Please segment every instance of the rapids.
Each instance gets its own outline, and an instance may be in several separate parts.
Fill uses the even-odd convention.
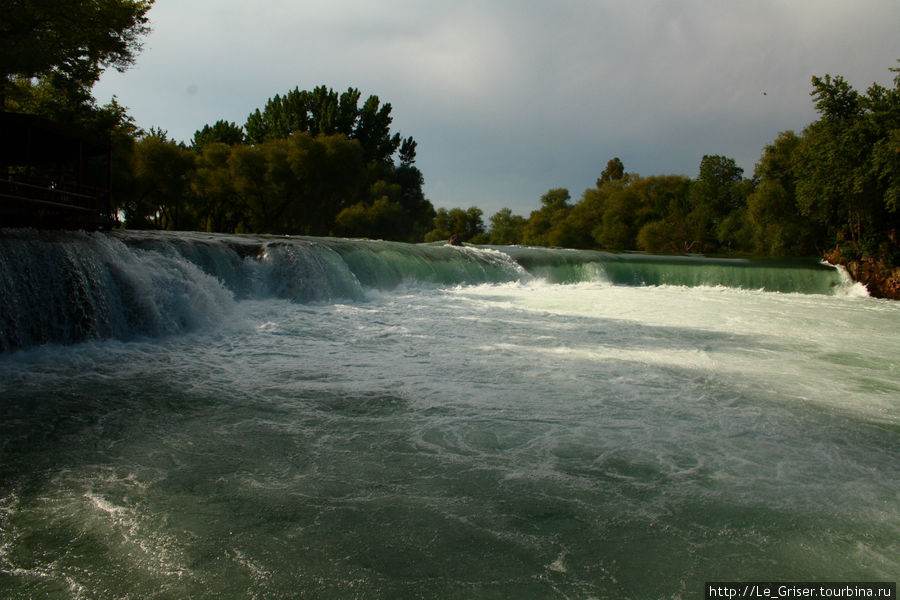
[[[900,303],[873,299],[834,268],[822,264],[622,255],[554,249],[454,247],[353,240],[144,233],[81,234],[21,232],[0,238],[0,598],[702,598],[704,581],[895,581],[900,559]]]
[[[128,339],[143,335],[158,336],[211,326],[224,319],[234,300],[284,298],[298,303],[364,300],[370,291],[387,291],[410,285],[464,285],[540,280],[552,283],[592,282],[645,286],[652,285],[722,286],[773,291],[824,294],[845,293],[850,285],[836,268],[813,261],[758,261],[696,257],[674,257],[521,247],[485,248],[403,244],[381,241],[286,237],[230,236],[189,233],[142,232],[84,233],[5,230],[0,240],[0,353],[49,342],[68,343],[107,338]]]

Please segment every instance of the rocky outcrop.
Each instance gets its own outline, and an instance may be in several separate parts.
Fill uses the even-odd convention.
[[[842,259],[840,249],[836,250],[825,255],[826,260],[833,264],[839,264],[845,267],[852,278],[866,286],[870,295],[874,297],[896,300],[900,300],[900,267],[889,267],[871,258],[866,258],[851,260]]]

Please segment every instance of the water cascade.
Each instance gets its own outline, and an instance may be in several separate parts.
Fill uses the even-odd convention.
[[[211,235],[195,233],[133,232],[94,233],[4,231],[0,245],[0,352],[49,342],[70,343],[91,339],[163,335],[213,324],[224,318],[234,300],[277,297],[302,303],[341,300],[364,300],[367,290],[390,290],[406,285],[466,285],[542,279],[554,284],[596,281],[617,285],[723,286],[784,292],[830,294],[847,286],[835,268],[812,261],[779,262],[697,257],[672,257],[524,247],[461,247],[348,239]]]

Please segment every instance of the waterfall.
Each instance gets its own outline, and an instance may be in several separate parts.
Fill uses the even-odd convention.
[[[365,300],[367,290],[388,291],[404,285],[447,286],[526,281],[536,278],[559,284],[598,280],[614,285],[726,286],[782,292],[830,294],[849,285],[836,268],[813,261],[784,261],[657,256],[524,247],[457,247],[438,244],[411,244],[365,240],[125,231],[99,233],[4,230],[0,238],[0,353],[46,343],[73,343],[94,339],[160,336],[214,325],[227,318],[236,300],[280,298],[300,303]]]

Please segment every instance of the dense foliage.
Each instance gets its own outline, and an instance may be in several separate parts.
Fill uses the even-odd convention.
[[[149,30],[146,14],[154,0],[104,0],[96,2],[16,0],[0,22],[0,110],[36,114],[113,140],[113,201],[127,228],[197,229],[211,231],[363,236],[420,241],[433,226],[434,210],[422,191],[424,179],[415,165],[416,141],[391,132],[391,106],[370,95],[360,106],[361,93],[351,88],[341,95],[322,86],[310,91],[296,90],[271,98],[262,109],[252,112],[243,126],[221,120],[197,130],[189,147],[170,139],[164,130],[141,131],[114,98],[107,106],[97,106],[90,89],[106,68],[127,69],[140,47],[140,37]],[[17,167],[4,167],[6,177],[16,176]]]
[[[140,47],[139,38],[149,30],[146,14],[154,0],[108,0],[88,2],[81,0],[15,0],[11,6],[5,3],[0,28],[0,103],[3,107],[8,99],[14,103],[27,94],[28,89],[34,82],[49,83],[58,91],[83,100],[90,97],[90,90],[105,68],[112,67],[122,70],[129,66]]]
[[[611,159],[594,187],[586,190],[574,205],[566,189],[551,189],[541,199],[541,204],[526,220],[505,208],[490,218],[492,228],[482,241],[499,244],[522,244],[662,252],[742,253],[771,256],[824,255],[843,261],[876,261],[884,270],[900,265],[900,248],[897,233],[900,218],[900,73],[891,89],[873,83],[864,95],[851,88],[842,77],[813,77],[811,94],[820,117],[799,135],[790,130],[780,133],[773,143],[765,147],[752,178],[746,178],[732,158],[710,154],[701,159],[696,180],[676,175],[642,177],[625,171],[620,158]]]
[[[360,106],[361,92],[352,88],[340,95],[322,85],[311,91],[296,90],[271,98],[262,110],[252,112],[243,126],[222,120],[195,131],[190,148],[167,138],[167,133],[153,130],[136,141],[133,160],[135,181],[121,207],[127,227],[152,227],[211,231],[356,236],[420,242],[431,227],[436,212],[421,190],[424,180],[415,163],[416,141],[391,132],[391,107],[372,95]]]

